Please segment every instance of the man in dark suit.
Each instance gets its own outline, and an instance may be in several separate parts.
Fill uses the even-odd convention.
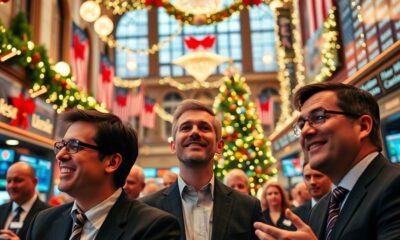
[[[400,167],[390,163],[380,153],[382,149],[380,130],[380,121],[379,106],[372,95],[353,86],[336,83],[323,83],[304,86],[295,95],[295,105],[301,112],[300,116],[295,125],[295,132],[299,133],[301,145],[310,162],[311,167],[320,171],[330,177],[334,185],[333,191],[320,200],[312,210],[310,218],[310,226],[306,225],[296,216],[288,210],[287,215],[298,228],[297,232],[287,232],[256,222],[257,234],[261,239],[331,239],[340,240],[361,239],[365,240],[374,239],[400,239]]]
[[[319,171],[312,169],[308,161],[306,161],[303,166],[303,179],[308,191],[312,198],[311,200],[298,207],[293,209],[293,212],[302,219],[303,222],[308,223],[309,221],[309,217],[311,210],[321,198],[331,191],[332,182],[330,180],[327,176]]]
[[[18,239],[25,240],[27,231],[30,223],[35,215],[39,212],[51,206],[39,200],[36,190],[36,186],[38,182],[34,168],[29,164],[21,162],[17,162],[10,166],[6,174],[7,183],[6,188],[11,201],[0,206],[0,227],[2,228],[0,231],[0,238],[11,239]],[[21,208],[21,212],[17,213],[19,208]]]
[[[67,193],[76,200],[72,203],[46,210],[37,215],[30,226],[27,237],[31,240],[73,239],[179,239],[179,225],[175,217],[158,209],[152,208],[135,200],[129,200],[122,189],[126,178],[138,155],[138,145],[136,132],[130,127],[123,124],[119,118],[113,114],[90,111],[74,110],[63,114],[64,121],[70,124],[62,140],[55,143],[54,149],[60,170],[60,178],[59,189]]]
[[[181,239],[211,239],[215,240],[234,239],[257,239],[254,233],[253,222],[258,221],[263,221],[260,204],[257,199],[238,192],[226,186],[216,179],[213,173],[213,154],[222,152],[224,143],[221,137],[221,123],[210,108],[195,100],[184,100],[175,112],[172,126],[173,140],[170,144],[172,152],[176,154],[179,161],[180,172],[177,180],[173,185],[141,200],[146,203],[169,212],[177,217],[183,233]]]

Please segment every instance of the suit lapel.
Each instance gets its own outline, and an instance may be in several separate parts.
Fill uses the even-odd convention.
[[[331,196],[331,192],[325,196],[312,208],[309,220],[310,226],[318,238],[319,239],[325,239],[325,232],[327,217],[328,212],[329,200]]]
[[[123,234],[124,230],[124,225],[127,224],[129,211],[132,203],[128,199],[124,191],[117,200],[117,201],[111,209],[108,214],[104,222],[100,228],[96,238],[96,240],[110,240],[119,239],[122,234]]]
[[[171,187],[166,189],[163,194],[165,198],[162,202],[162,209],[163,209],[177,217],[180,227],[180,229],[182,229],[181,235],[181,239],[186,239],[185,234],[185,228],[183,214],[182,204],[180,195],[179,191],[178,182],[176,181]]]
[[[368,186],[370,182],[376,178],[379,172],[380,172],[384,165],[385,160],[382,155],[378,155],[371,163],[367,168],[362,174],[354,186],[339,215],[332,234],[332,239],[340,239],[340,237],[348,223],[354,215],[368,191]]]
[[[222,183],[215,179],[214,196],[213,213],[212,236],[212,240],[217,240],[226,239],[226,235],[229,221],[233,206],[233,199],[229,196],[232,190],[225,187]]]
[[[63,235],[65,240],[68,240],[71,234],[72,230],[72,223],[73,223],[71,215],[72,203],[71,203],[69,207],[63,212],[59,218],[49,225],[50,232],[49,237],[50,235],[49,239],[60,239]],[[50,227],[54,225],[54,228]]]
[[[4,227],[7,218],[11,210],[12,202],[10,202],[5,204],[0,208],[1,212],[0,210],[0,229],[5,228],[7,227],[5,225]]]

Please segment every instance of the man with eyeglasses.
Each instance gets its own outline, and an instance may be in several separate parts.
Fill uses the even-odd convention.
[[[70,124],[62,140],[54,144],[54,150],[60,171],[59,189],[76,199],[73,203],[63,205],[42,212],[33,220],[28,233],[28,239],[34,240],[67,239],[170,239],[179,239],[179,226],[176,218],[167,213],[148,206],[135,200],[130,201],[122,189],[126,178],[138,155],[138,144],[136,132],[130,127],[122,123],[118,117],[112,114],[93,111],[73,110],[63,114],[63,120]]]
[[[380,121],[379,106],[371,94],[353,86],[337,83],[318,83],[302,87],[294,96],[295,107],[300,111],[300,116],[294,126],[296,134],[300,134],[300,143],[311,167],[327,175],[333,182],[333,191],[321,199],[312,210],[310,217],[309,226],[304,223],[294,214],[290,210],[286,212],[287,217],[297,226],[297,232],[288,232],[260,223],[255,224],[257,236],[261,239],[366,239],[400,239],[400,167],[392,164],[381,154],[382,146],[380,131]]]

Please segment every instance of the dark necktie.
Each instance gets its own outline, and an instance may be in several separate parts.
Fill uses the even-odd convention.
[[[11,224],[14,222],[18,222],[19,224],[20,220],[20,216],[23,211],[22,207],[18,206],[14,211],[15,213],[14,217],[13,217],[11,222],[9,226],[9,230],[13,231],[14,233],[18,233],[17,232],[20,228],[21,227],[16,228]]]
[[[69,240],[79,240],[81,236],[83,226],[87,219],[87,218],[84,213],[80,210],[79,209],[75,209],[72,214],[72,217],[74,221],[73,229]]]
[[[337,219],[340,212],[340,204],[344,199],[346,195],[348,192],[348,190],[341,187],[338,187],[332,191],[329,207],[329,212],[327,224],[326,229],[326,240],[330,240],[332,235],[332,231]]]

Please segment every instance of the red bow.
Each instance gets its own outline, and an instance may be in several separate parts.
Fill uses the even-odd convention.
[[[117,98],[117,103],[119,106],[123,106],[123,107],[127,105],[127,98],[126,96],[118,95]]]
[[[148,6],[155,5],[158,7],[164,6],[163,5],[162,0],[145,0],[145,4]]]
[[[75,34],[74,37],[74,50],[75,56],[78,60],[78,58],[84,60],[85,44],[81,43],[78,34]]]
[[[35,110],[36,105],[35,104],[33,100],[34,99],[29,98],[25,100],[23,95],[24,94],[20,93],[19,97],[12,97],[12,100],[13,104],[18,110],[17,118],[12,120],[11,125],[14,126],[22,126],[23,129],[27,129],[29,125],[28,119],[28,115],[32,115]]]
[[[252,2],[254,5],[258,5],[262,3],[262,0],[243,0],[243,5],[245,5],[246,6],[251,4]]]
[[[106,65],[103,62],[101,65],[102,81],[106,83],[109,83],[111,80],[111,69],[108,69]]]
[[[190,38],[185,38],[184,40],[187,47],[194,50],[200,47],[201,46],[205,49],[211,48],[214,45],[216,38],[215,36],[206,36],[204,39],[200,40],[199,40],[192,36],[188,37]]]

